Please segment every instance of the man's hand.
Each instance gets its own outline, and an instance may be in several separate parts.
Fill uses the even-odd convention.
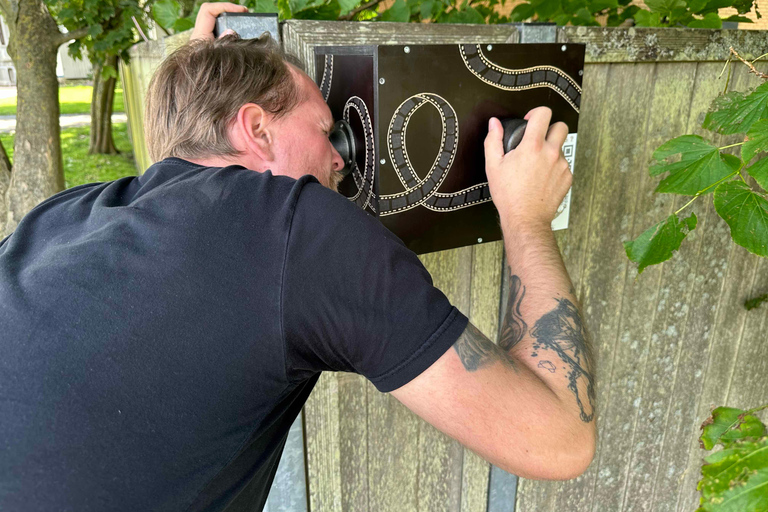
[[[206,3],[202,4],[198,13],[193,31],[190,37],[190,41],[198,39],[214,39],[213,30],[215,26],[217,16],[224,12],[242,13],[247,12],[247,8],[241,5],[225,2],[218,2],[214,3]],[[230,30],[226,30],[221,36],[228,34],[234,32]]]
[[[502,218],[502,226],[508,222],[517,225],[523,223],[547,229],[556,215],[557,209],[571,186],[572,176],[561,149],[568,134],[568,126],[561,122],[548,126],[553,112],[547,107],[539,107],[530,111],[525,117],[528,122],[523,139],[516,149],[504,155],[503,144],[503,129],[499,120],[493,117],[489,123],[489,132],[485,140],[486,172],[493,201]]]

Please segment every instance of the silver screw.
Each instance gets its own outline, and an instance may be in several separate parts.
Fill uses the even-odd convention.
[[[380,78],[379,81],[380,84],[383,85],[385,84],[385,80],[384,78]]]
[[[561,48],[562,51],[566,51],[567,47],[566,45],[562,45]]]
[[[410,53],[410,49],[409,46],[405,46],[404,48],[404,52],[406,53]]]
[[[488,46],[487,44],[487,51],[491,51],[493,47],[493,46],[489,44]]]
[[[482,243],[483,241],[483,239],[482,238],[478,238],[477,241],[478,243]]]
[[[386,164],[386,159],[381,159],[380,162],[381,166],[382,165]]]
[[[583,70],[579,70],[578,74],[580,75],[578,76],[583,76]]]

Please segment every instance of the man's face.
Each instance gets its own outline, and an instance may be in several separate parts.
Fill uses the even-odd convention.
[[[334,123],[333,117],[316,84],[305,74],[293,66],[289,66],[300,91],[301,103],[283,117],[274,121],[273,151],[274,151],[273,173],[290,176],[297,179],[303,175],[310,174],[316,177],[322,185],[335,191],[342,178],[340,172],[344,166],[344,162],[329,140],[329,135]]]

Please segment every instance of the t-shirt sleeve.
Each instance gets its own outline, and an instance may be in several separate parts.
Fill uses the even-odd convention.
[[[431,277],[416,255],[378,221],[342,196],[323,187],[314,180],[307,180],[296,202],[286,248],[281,302],[287,373],[290,380],[307,378],[321,371],[343,371],[359,373],[367,378],[382,392],[389,392],[407,383],[425,370],[449,349],[466,327],[467,320],[432,283]]]

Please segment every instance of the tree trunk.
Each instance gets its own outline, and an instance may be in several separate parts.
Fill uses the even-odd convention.
[[[104,66],[111,66],[117,70],[117,55],[109,55],[103,65],[94,65],[93,72],[93,91],[91,107],[91,124],[89,154],[117,154],[118,152],[113,140],[111,118],[113,111],[114,94],[116,82],[116,77],[102,78],[102,71]]]
[[[63,39],[58,27],[41,0],[14,3],[11,12],[3,5],[3,13],[10,30],[9,52],[17,71],[17,121],[14,148],[14,163],[4,200],[0,206],[0,225],[5,224],[3,231],[7,234],[12,231],[24,215],[40,202],[64,188],[63,168],[60,141],[58,83],[56,74],[57,50]]]

